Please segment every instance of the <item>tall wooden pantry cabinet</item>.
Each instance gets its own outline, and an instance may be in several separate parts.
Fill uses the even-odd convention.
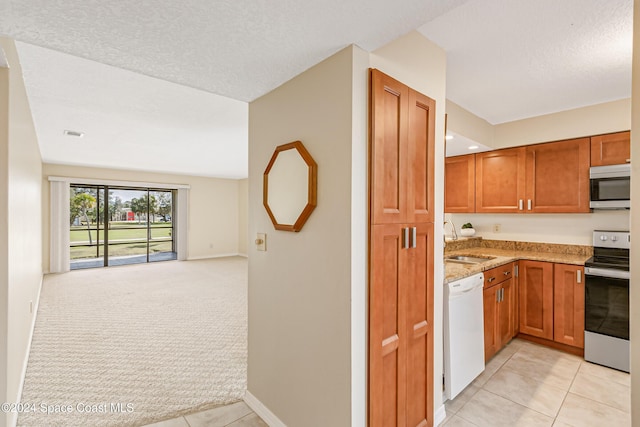
[[[377,70],[371,70],[370,97],[370,230],[369,339],[369,396],[368,407],[369,425],[373,427],[433,426],[433,261],[434,201],[433,192],[435,101],[421,94]]]

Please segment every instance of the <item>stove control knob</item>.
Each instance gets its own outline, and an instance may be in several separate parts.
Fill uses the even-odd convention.
[[[614,236],[611,237],[611,240],[615,242],[616,241],[618,240],[618,237],[614,235]]]
[[[605,235],[601,235],[600,238],[601,241],[605,241],[607,240],[607,236]]]

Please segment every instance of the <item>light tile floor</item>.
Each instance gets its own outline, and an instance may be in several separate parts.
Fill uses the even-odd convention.
[[[516,339],[512,341],[489,361],[484,372],[453,400],[445,403],[447,416],[442,426],[447,427],[530,427],[574,427],[631,426],[630,413],[630,378],[629,374],[592,364],[579,357],[525,341]],[[243,401],[145,426],[150,427],[268,427]]]
[[[145,426],[146,427],[268,427],[268,425],[261,419],[243,402],[238,402],[226,406],[222,406],[172,419],[167,420]]]
[[[582,358],[522,340],[517,339],[512,341],[489,361],[484,372],[453,400],[445,403],[447,416],[442,427],[504,426],[508,427],[523,426],[542,427],[546,426],[565,427],[570,426],[574,427],[631,426],[630,413],[630,378],[629,374],[586,362]]]

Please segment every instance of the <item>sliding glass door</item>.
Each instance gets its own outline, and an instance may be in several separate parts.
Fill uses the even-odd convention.
[[[70,235],[71,247],[71,269],[142,263],[177,259],[173,222],[174,214],[174,192],[170,190],[100,186],[87,186],[71,185],[70,219],[71,223]]]

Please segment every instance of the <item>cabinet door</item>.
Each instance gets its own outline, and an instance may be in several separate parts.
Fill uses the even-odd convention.
[[[531,335],[551,340],[553,337],[553,264],[551,263],[537,261],[521,260],[519,263],[519,303],[520,333]]]
[[[554,341],[581,348],[584,348],[585,297],[584,282],[584,270],[581,266],[562,264],[554,264]]]
[[[434,199],[433,192],[435,132],[435,100],[409,88],[408,101],[408,131],[406,170],[406,193],[408,194],[405,220],[409,222],[420,223],[434,222]]]
[[[485,363],[489,361],[492,356],[498,351],[500,344],[496,326],[498,321],[498,296],[500,288],[498,285],[483,289],[483,303],[484,321]]]
[[[590,154],[590,143],[589,138],[578,139],[528,146],[526,147],[527,159],[527,186],[526,211],[536,213],[562,213],[571,212],[575,213],[590,212],[589,202],[590,196],[589,180]]]
[[[432,417],[433,411],[433,262],[433,224],[423,224],[414,224],[415,230],[415,240],[411,239],[411,248],[405,250],[408,260],[409,274],[407,288],[408,292],[406,316],[407,354],[407,426],[434,425]]]
[[[475,212],[475,154],[459,156],[449,157],[445,159],[445,202],[444,213],[464,213]]]
[[[526,152],[524,147],[505,149],[476,154],[476,206],[475,211],[479,213],[512,213],[523,212],[523,201],[525,194],[525,168]]]
[[[513,328],[514,296],[514,292],[513,279],[510,278],[502,283],[501,286],[499,301],[498,305],[499,311],[498,331],[500,346],[500,348],[504,347],[514,336]]]
[[[386,75],[376,70],[371,71],[371,99],[370,103],[371,127],[371,183],[370,188],[371,196],[372,224],[401,223],[405,221],[407,205],[407,174],[401,172],[408,171],[407,156],[409,108],[408,107],[409,88],[405,85]]]
[[[591,137],[591,166],[598,166],[630,163],[630,131],[595,136]]]
[[[403,225],[390,224],[372,226],[371,245],[369,321],[369,417],[372,427],[401,426],[406,425],[406,410],[407,372],[406,368],[407,352],[407,325],[405,312],[409,271],[406,254],[407,250],[403,248]]]

